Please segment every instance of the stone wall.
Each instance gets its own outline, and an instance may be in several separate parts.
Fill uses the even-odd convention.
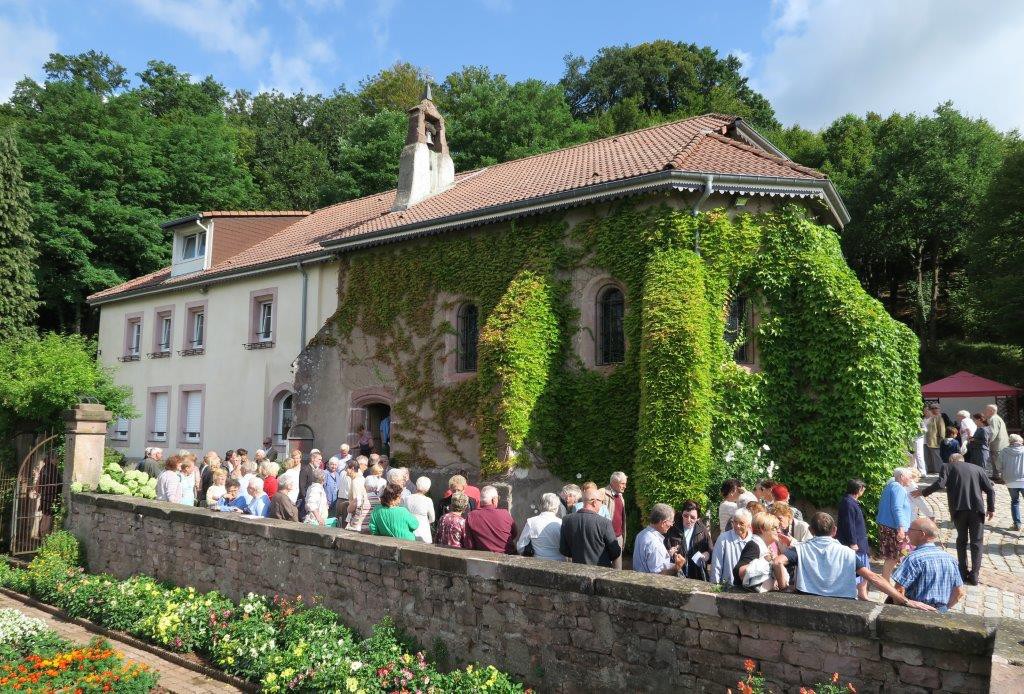
[[[236,599],[246,593],[320,595],[347,623],[364,631],[386,614],[394,617],[426,649],[449,654],[453,660],[492,663],[546,692],[606,691],[723,692],[743,675],[744,660],[750,657],[779,690],[795,692],[839,672],[862,692],[989,692],[996,628],[976,617],[931,615],[902,608],[789,594],[711,594],[708,584],[683,579],[437,547],[279,521],[256,520],[152,501],[90,494],[74,494],[67,525],[84,544],[89,570],[124,577],[139,573],[206,591],[214,588]]]

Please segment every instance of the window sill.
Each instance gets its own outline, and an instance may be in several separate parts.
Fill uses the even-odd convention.
[[[246,343],[242,346],[247,350],[269,349],[274,347],[275,345],[274,341],[264,341],[260,342],[254,342]]]
[[[148,353],[148,358],[153,359],[159,359],[168,358],[171,356],[171,352],[169,351],[156,352]]]
[[[141,357],[137,355],[125,355],[117,357],[117,361],[122,362],[135,362],[140,361]]]
[[[197,348],[191,348],[179,350],[177,352],[179,356],[200,356],[205,354],[205,348],[201,347]]]

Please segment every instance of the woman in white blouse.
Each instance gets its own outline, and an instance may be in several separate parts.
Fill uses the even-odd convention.
[[[299,455],[291,457],[285,460],[283,465],[285,469],[278,477],[279,486],[287,479],[291,481],[291,487],[288,492],[288,496],[292,503],[296,503],[298,499],[299,487],[299,464],[298,459],[302,458],[300,452]]]
[[[322,526],[326,525],[329,517],[329,507],[327,497],[323,485],[325,474],[322,469],[314,469],[313,474],[314,482],[309,485],[305,495],[305,503],[306,515],[304,519],[305,523]]]
[[[435,518],[434,503],[428,495],[432,480],[422,475],[416,481],[416,493],[409,495],[405,502],[406,508],[419,520],[419,525],[414,534],[417,540],[429,544],[433,542],[431,531]]]
[[[552,493],[544,493],[541,498],[539,514],[528,519],[517,541],[517,551],[522,555],[529,544],[532,548],[533,556],[537,558],[558,561],[565,561],[559,550],[560,537],[562,520],[557,516],[557,512],[561,505],[558,496]]]

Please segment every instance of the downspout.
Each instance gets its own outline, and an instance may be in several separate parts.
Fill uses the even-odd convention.
[[[694,205],[692,209],[692,214],[695,218],[699,213],[700,206],[709,198],[713,191],[713,175],[709,174],[704,179],[703,191],[700,197]],[[700,232],[699,226],[695,228],[695,240],[694,249],[696,254],[700,257]]]
[[[303,265],[301,260],[295,264],[302,277],[301,303],[300,338],[300,352],[305,350],[307,333],[307,314],[308,292],[308,274]]]

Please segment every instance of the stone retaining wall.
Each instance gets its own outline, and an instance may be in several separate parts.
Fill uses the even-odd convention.
[[[862,692],[989,692],[996,629],[978,617],[931,615],[902,608],[789,594],[707,593],[708,584],[675,578],[437,547],[279,521],[249,519],[154,501],[88,494],[73,494],[67,525],[84,544],[89,570],[124,577],[139,573],[202,590],[216,589],[235,599],[247,593],[319,595],[351,625],[363,630],[389,614],[427,649],[448,653],[453,660],[492,663],[546,692],[606,691],[723,692],[742,677],[745,659],[751,658],[778,689],[795,692],[839,672]]]

